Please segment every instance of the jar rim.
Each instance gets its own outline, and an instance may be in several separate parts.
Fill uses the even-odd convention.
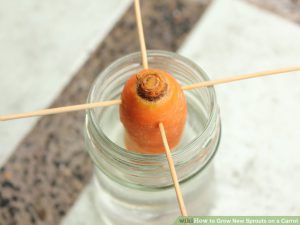
[[[141,153],[128,150],[120,146],[110,139],[96,122],[96,113],[95,109],[89,109],[85,111],[88,118],[89,118],[98,135],[110,144],[111,149],[115,150],[115,154],[124,159],[129,158],[136,160],[147,161],[166,161],[164,153],[157,154],[153,154]],[[209,112],[209,115],[204,128],[202,132],[197,135],[192,141],[183,146],[179,149],[172,151],[174,161],[187,151],[192,151],[194,144],[199,142],[209,131],[210,126],[213,126],[214,119],[217,115],[218,108],[217,104],[215,91],[213,87],[205,87],[208,91],[211,105]],[[210,80],[208,76],[204,70],[195,63],[189,59],[183,56],[176,53],[167,51],[159,50],[147,50],[147,56],[150,57],[153,55],[158,56],[163,56],[172,57],[186,63],[199,73],[205,81]],[[140,57],[141,52],[135,52],[124,56],[118,59],[111,64],[98,75],[100,76],[107,73],[113,68],[117,67],[132,58]],[[89,103],[94,102],[92,98],[93,94],[96,90],[97,78],[92,87],[88,97],[87,102]]]

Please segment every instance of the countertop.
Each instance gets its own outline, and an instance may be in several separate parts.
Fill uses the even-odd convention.
[[[298,127],[300,120],[300,105],[299,72],[286,75],[250,80],[216,87],[222,122],[222,139],[218,153],[214,160],[217,186],[217,197],[209,215],[300,215],[300,195],[298,190],[300,185],[300,132]],[[142,1],[142,8],[147,46],[150,49],[160,49],[177,52],[193,60],[206,71],[212,79],[233,75],[295,65],[299,65],[300,43],[300,1],[257,1],[227,0],[203,1],[166,0],[164,1]],[[73,225],[94,224],[97,219],[96,213],[91,209],[93,189],[90,183],[92,174],[92,164],[84,148],[82,131],[84,119],[84,112],[71,113],[45,117],[25,122],[6,122],[0,124],[0,131],[6,135],[1,144],[0,195],[0,225],[53,224]],[[78,10],[78,23],[71,22],[72,14],[68,15],[64,9],[63,5],[59,6],[61,13],[56,22],[64,21],[72,33],[62,33],[65,43],[55,49],[56,53],[63,52],[69,61],[54,61],[49,67],[45,66],[40,70],[33,66],[28,68],[20,66],[19,77],[13,77],[17,80],[24,76],[24,84],[16,82],[16,87],[20,86],[24,92],[21,99],[15,90],[2,88],[6,96],[10,96],[11,101],[19,99],[30,104],[7,104],[9,109],[1,109],[0,113],[4,113],[33,110],[37,107],[52,107],[83,103],[95,78],[105,67],[118,58],[139,49],[132,4],[115,0],[109,5],[103,4],[104,9],[112,11],[114,16],[105,13],[94,19],[112,22],[99,24],[99,30],[86,15],[93,16],[99,15],[92,7],[102,7],[96,3],[84,10]],[[35,53],[25,57],[34,57],[47,61],[53,55],[49,54],[44,59],[39,52],[46,50],[51,52],[52,46],[44,47],[56,38],[52,35],[60,29],[40,30],[43,23],[54,24],[49,15],[48,20],[41,20],[39,26],[31,28],[41,32],[50,32],[43,43],[35,48]],[[48,99],[46,90],[39,99],[36,92],[25,94],[29,88],[42,82],[46,83],[48,78],[50,87]],[[66,45],[76,33],[76,27],[85,27],[86,36],[79,36],[70,46]],[[5,36],[7,40],[14,35],[27,30],[16,29]],[[36,4],[20,6],[20,12],[30,7],[36,10],[40,7]],[[45,75],[37,79],[29,76],[35,72]],[[17,69],[5,69],[7,74],[16,73]],[[80,48],[71,51],[76,44],[80,42]],[[8,78],[1,75],[1,79],[10,84]],[[50,67],[60,68],[52,71]],[[56,73],[52,78],[50,71]],[[21,43],[17,49],[23,49]],[[30,81],[26,83],[26,74]],[[24,69],[27,73],[21,75]]]

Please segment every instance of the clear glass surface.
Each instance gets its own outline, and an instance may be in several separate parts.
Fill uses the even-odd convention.
[[[124,148],[124,129],[119,119],[119,105],[98,108],[87,111],[86,116],[85,137],[87,149],[95,165],[96,197],[95,206],[104,224],[115,224],[119,225],[126,224],[170,224],[180,215],[165,154],[149,155],[129,151]],[[188,105],[188,118],[181,142],[172,153],[184,198],[189,215],[205,215],[213,202],[214,191],[213,165],[210,163],[217,149],[220,138],[220,118],[214,89],[210,87],[185,91]],[[124,84],[129,77],[142,69],[140,62],[140,53],[135,53],[117,60],[99,75],[92,88],[87,102],[93,102],[120,98],[120,94]],[[209,79],[203,70],[189,60],[174,53],[162,51],[148,51],[149,66],[167,71],[175,77],[181,85],[185,85]]]

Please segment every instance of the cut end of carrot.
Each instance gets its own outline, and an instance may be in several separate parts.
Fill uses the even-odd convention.
[[[159,99],[163,97],[166,93],[168,86],[163,74],[162,71],[153,69],[148,69],[140,71],[136,76],[137,80],[137,94],[144,99],[150,101],[154,101]]]
[[[124,87],[121,98],[120,111],[120,117],[125,129],[125,144],[128,150],[136,151],[141,153],[154,154],[164,153],[164,147],[158,125],[161,121],[164,125],[170,148],[174,148],[180,141],[186,120],[187,109],[185,97],[180,86],[172,76],[166,72],[158,69],[145,69],[129,78]]]

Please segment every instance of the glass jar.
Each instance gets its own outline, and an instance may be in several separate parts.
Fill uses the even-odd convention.
[[[101,220],[101,224],[109,224],[120,225],[124,224],[139,225],[172,224],[180,214],[167,161],[165,154],[143,154],[126,150],[124,146],[124,129],[119,119],[119,105],[92,109],[86,112],[85,135],[86,146],[95,166],[96,191],[94,200],[96,209],[99,213]],[[189,215],[206,215],[213,201],[214,182],[213,167],[211,161],[217,150],[220,139],[220,123],[219,112],[215,92],[213,87],[204,88],[185,91],[188,107],[188,118],[181,142],[172,152],[175,165],[187,211]],[[90,92],[88,102],[94,102],[115,99],[119,99],[124,84],[128,78],[142,69],[139,52],[122,57],[113,63],[99,75]],[[149,67],[165,70],[174,76],[182,86],[207,80],[209,79],[205,72],[188,59],[171,52],[153,50],[148,52]]]

